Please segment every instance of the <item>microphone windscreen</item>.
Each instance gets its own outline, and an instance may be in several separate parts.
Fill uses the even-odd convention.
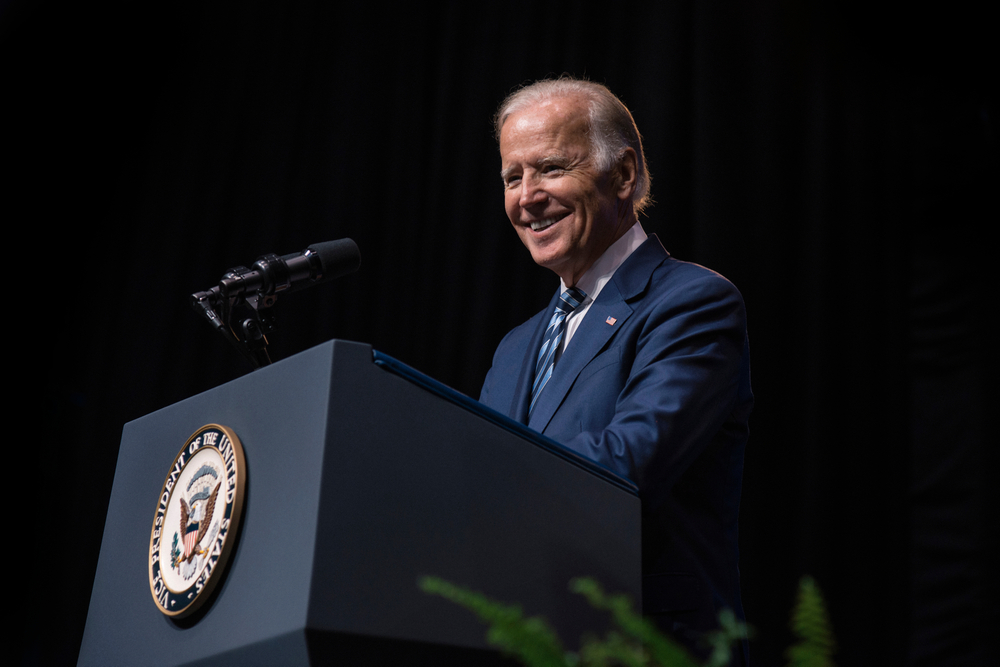
[[[350,237],[311,245],[307,248],[316,254],[321,262],[324,281],[352,273],[358,270],[361,261],[359,247]]]

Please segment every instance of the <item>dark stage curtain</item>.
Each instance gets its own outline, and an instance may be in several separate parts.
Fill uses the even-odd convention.
[[[645,137],[656,203],[643,223],[677,257],[707,265],[732,279],[747,299],[756,402],[746,460],[741,525],[741,567],[746,615],[758,631],[750,649],[754,664],[782,664],[797,579],[811,573],[827,595],[842,665],[986,665],[988,629],[995,627],[997,486],[989,481],[998,459],[991,428],[996,381],[989,229],[997,220],[996,90],[985,11],[813,1],[613,3],[548,2],[389,4],[248,0],[243,3],[6,3],[1,14],[7,177],[2,211],[9,228],[25,231],[15,249],[33,326],[8,349],[42,363],[44,390],[20,401],[43,402],[47,472],[40,474],[38,452],[23,449],[37,510],[52,523],[32,522],[35,594],[22,603],[21,665],[73,663],[79,648],[123,423],[248,371],[188,306],[187,295],[211,286],[227,268],[329,239],[354,237],[364,257],[359,274],[280,300],[271,354],[280,359],[333,337],[360,340],[474,397],[501,336],[545,305],[558,279],[532,263],[505,219],[490,115],[507,92],[524,81],[566,72],[604,82],[629,105]]]

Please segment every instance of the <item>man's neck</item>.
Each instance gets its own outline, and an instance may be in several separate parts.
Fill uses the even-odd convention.
[[[562,344],[564,349],[569,343],[592,304],[617,270],[634,251],[646,240],[647,236],[637,221],[622,237],[615,241],[577,282],[576,286],[585,292],[587,296],[582,303],[567,319]],[[565,291],[566,286],[561,279],[561,292]]]
[[[621,264],[646,240],[647,236],[640,223],[636,222],[619,238],[608,247],[605,251],[580,277],[576,282],[574,286],[582,290],[591,300],[595,299],[603,287],[610,279]],[[560,279],[561,292],[565,291],[568,287],[564,281]]]

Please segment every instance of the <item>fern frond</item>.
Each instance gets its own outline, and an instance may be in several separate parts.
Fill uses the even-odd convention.
[[[640,642],[648,653],[648,659],[652,661],[643,664],[658,665],[665,667],[698,667],[698,663],[680,644],[663,634],[650,622],[632,609],[631,601],[625,594],[606,596],[598,583],[590,578],[578,578],[570,582],[570,590],[584,596],[594,608],[610,611],[615,622],[627,636]]]
[[[791,622],[791,629],[799,641],[787,649],[785,654],[789,667],[836,667],[832,659],[836,646],[832,628],[821,592],[813,579],[806,576],[800,580],[797,602],[793,611]]]
[[[719,612],[719,619],[720,629],[705,634],[705,642],[713,649],[704,667],[724,667],[731,663],[734,649],[740,642],[752,636],[752,628],[744,622],[739,620],[731,609],[726,608]]]
[[[650,667],[650,654],[639,641],[610,630],[604,640],[593,636],[588,636],[583,639],[579,654],[582,667],[609,667],[613,666],[630,667]]]
[[[576,662],[573,656],[565,652],[557,636],[545,620],[540,617],[525,618],[519,606],[506,605],[490,599],[484,595],[455,585],[436,577],[424,577],[419,580],[419,587],[425,592],[439,595],[471,611],[490,626],[487,635],[487,642],[531,667],[566,667]]]

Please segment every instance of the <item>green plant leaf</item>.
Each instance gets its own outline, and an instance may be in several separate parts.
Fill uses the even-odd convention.
[[[660,665],[664,667],[698,667],[698,664],[688,651],[675,641],[662,633],[649,621],[633,610],[631,601],[625,594],[606,596],[598,583],[590,578],[578,578],[570,581],[570,590],[584,596],[594,608],[610,611],[617,626],[629,637],[641,643],[648,660],[643,665]],[[581,650],[581,658],[585,654]]]
[[[418,582],[421,589],[428,593],[437,594],[471,611],[490,626],[487,635],[487,642],[532,667],[566,667],[576,664],[575,656],[567,655],[555,633],[542,617],[525,618],[519,606],[506,605],[490,599],[484,595],[455,585],[436,577],[423,577]]]
[[[811,577],[805,576],[800,580],[797,601],[792,614],[791,629],[799,641],[787,649],[785,654],[789,667],[835,667],[832,657],[836,647],[833,631],[819,587]]]
[[[706,633],[704,641],[712,650],[705,667],[723,667],[731,663],[734,649],[744,640],[752,636],[752,628],[744,622],[739,620],[731,609],[726,608],[719,612],[719,619],[720,629]]]
[[[590,635],[583,637],[579,654],[565,651],[557,635],[542,617],[524,618],[520,606],[504,604],[436,577],[422,577],[418,585],[426,592],[439,595],[473,612],[488,625],[487,642],[531,667],[700,667],[695,658],[676,641],[660,632],[652,623],[633,610],[631,600],[625,595],[607,595],[596,581],[590,578],[573,579],[570,583],[570,590],[584,596],[593,607],[610,612],[618,630],[610,630],[603,639]],[[706,667],[723,667],[731,661],[734,646],[750,635],[751,629],[730,610],[723,610],[719,615],[720,629],[705,635],[712,652]],[[796,663],[795,667],[813,667],[812,663]]]

